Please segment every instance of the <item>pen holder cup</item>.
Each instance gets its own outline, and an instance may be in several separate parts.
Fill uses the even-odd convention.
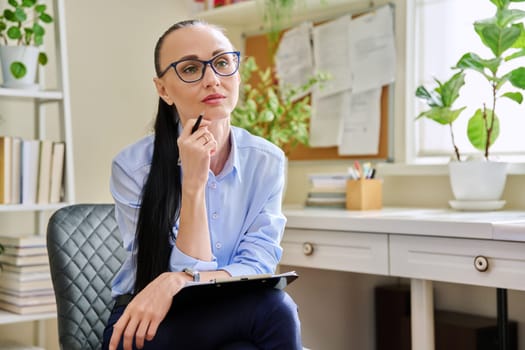
[[[374,210],[382,208],[382,187],[383,181],[380,179],[362,179],[358,180],[348,180],[346,187],[346,209],[351,210]]]

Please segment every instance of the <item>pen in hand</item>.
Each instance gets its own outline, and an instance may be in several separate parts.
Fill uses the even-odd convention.
[[[197,131],[199,127],[203,117],[202,113],[201,115],[199,115],[196,122],[192,128],[191,130],[191,134],[192,134]]]

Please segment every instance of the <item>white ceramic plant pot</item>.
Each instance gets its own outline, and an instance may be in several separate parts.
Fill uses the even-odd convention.
[[[2,68],[3,80],[2,86],[7,88],[30,89],[38,88],[36,83],[35,85],[39,51],[37,47],[31,46],[0,46],[0,59]],[[19,79],[15,78],[12,74],[10,70],[11,63],[15,61],[21,61],[26,67],[27,71],[25,76]]]
[[[507,163],[475,159],[462,162],[453,161],[449,163],[449,172],[452,191],[456,200],[461,201],[498,201],[501,197],[506,183],[507,167]]]

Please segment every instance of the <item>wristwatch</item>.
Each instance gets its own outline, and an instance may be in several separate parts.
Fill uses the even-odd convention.
[[[190,268],[185,268],[184,267],[183,272],[192,277],[194,282],[199,282],[200,280],[200,272],[192,269]]]

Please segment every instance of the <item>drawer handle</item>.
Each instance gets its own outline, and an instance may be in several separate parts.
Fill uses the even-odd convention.
[[[309,256],[313,254],[314,250],[314,246],[313,244],[309,242],[305,242],[304,244],[303,242],[303,251],[304,255]]]
[[[476,269],[480,272],[484,272],[488,270],[489,264],[488,260],[486,257],[482,256],[476,256],[474,260],[474,265]]]

